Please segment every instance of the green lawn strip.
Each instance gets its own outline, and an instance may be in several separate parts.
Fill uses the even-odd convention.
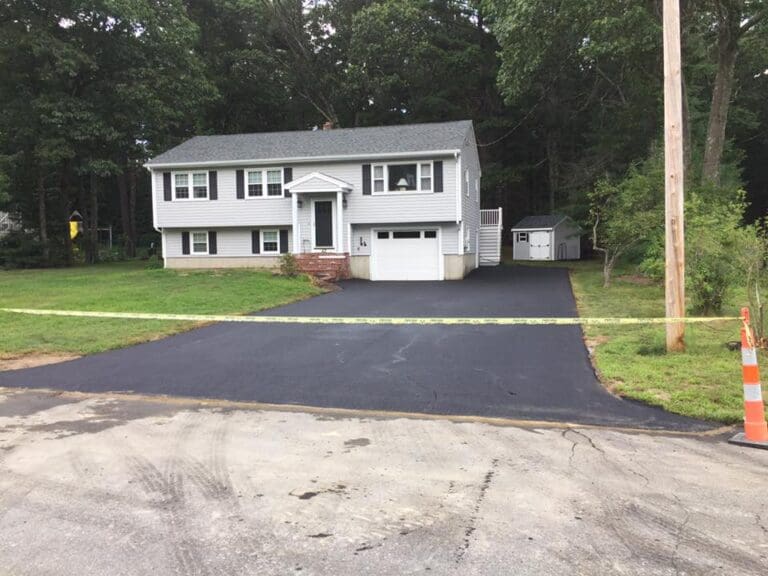
[[[659,406],[671,412],[693,417],[727,423],[741,423],[743,416],[740,353],[727,350],[726,342],[739,339],[739,322],[715,322],[711,324],[688,325],[686,329],[687,352],[680,354],[665,354],[665,331],[663,326],[585,326],[584,331],[589,344],[595,346],[594,360],[606,386],[622,396]],[[600,265],[596,262],[581,262],[571,266],[571,280],[581,316],[659,317],[664,315],[664,291],[662,285],[645,283],[642,277],[627,275],[627,270],[619,270],[611,288],[603,288]],[[738,315],[737,294],[732,304],[723,312],[727,315]]]
[[[215,314],[242,314],[293,302],[323,292],[305,277],[289,278],[276,276],[266,271],[242,270],[186,271],[147,269],[142,262],[127,262],[66,269],[0,272],[0,307],[98,311]],[[188,322],[50,317],[0,313],[2,332],[0,336],[0,357],[11,357],[23,354],[46,353],[90,354],[158,338],[193,328],[200,324]]]

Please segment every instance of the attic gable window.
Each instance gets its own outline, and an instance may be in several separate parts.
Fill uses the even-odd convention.
[[[433,166],[431,162],[422,162],[424,163],[380,164],[372,166],[372,189],[374,194],[406,192],[432,192],[432,182]]]
[[[173,181],[174,189],[174,199],[179,200],[186,200],[195,199],[199,200],[208,199],[209,184],[207,172],[192,172],[188,173],[175,173]]]

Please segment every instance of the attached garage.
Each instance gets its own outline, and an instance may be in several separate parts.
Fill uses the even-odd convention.
[[[370,265],[371,269],[371,279],[375,281],[419,281],[442,280],[443,276],[439,229],[415,229],[411,230],[397,229],[374,229],[372,233],[372,241]]]

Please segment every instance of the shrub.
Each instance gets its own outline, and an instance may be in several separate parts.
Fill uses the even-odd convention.
[[[738,285],[746,285],[756,266],[759,267],[764,255],[761,238],[756,226],[743,226],[742,221],[745,205],[743,192],[739,192],[733,201],[714,200],[693,192],[689,194],[686,204],[685,224],[686,234],[686,287],[693,313],[716,314],[721,312],[731,290]],[[642,271],[653,278],[664,279],[664,244],[662,235],[658,235],[650,244],[641,267]]]
[[[659,230],[663,229],[663,166],[658,156],[654,156],[645,163],[632,167],[624,178],[618,182],[605,179],[598,181],[595,187],[588,195],[590,202],[590,222],[592,229],[592,248],[603,255],[603,271],[604,287],[609,286],[613,269],[618,261],[637,251],[642,255],[649,240],[655,238]]]
[[[147,258],[146,263],[146,269],[162,269],[164,266],[164,262],[162,258],[157,255],[152,255]]]
[[[49,264],[43,260],[42,253],[42,247],[36,235],[21,230],[11,232],[0,238],[0,267],[8,269],[21,268],[35,268],[45,266]]]
[[[285,253],[280,258],[280,273],[285,276],[290,277],[294,277],[298,275],[299,271],[298,263],[296,257],[290,253]]]

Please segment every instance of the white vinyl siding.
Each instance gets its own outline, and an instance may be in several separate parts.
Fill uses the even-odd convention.
[[[462,148],[461,164],[463,173],[462,181],[461,207],[462,213],[461,218],[464,225],[464,236],[463,241],[467,247],[464,253],[475,254],[478,249],[478,232],[480,228],[480,213],[481,203],[480,199],[481,177],[480,165],[474,138],[474,132],[470,130]]]
[[[367,197],[362,194],[362,162],[310,163],[293,166],[293,181],[314,172],[319,172],[349,183],[354,188],[347,196],[348,207],[344,209],[344,229],[350,223],[373,224],[377,223],[456,222],[457,216],[456,161],[454,157],[437,158],[443,161],[443,193],[409,193],[375,194]],[[203,202],[164,202],[163,170],[154,170],[156,220],[155,225],[161,228],[193,228],[260,227],[282,228],[291,226],[291,198],[275,197],[267,201],[246,201],[236,198],[235,168],[217,168],[218,200]],[[309,211],[309,196],[304,196],[300,217]],[[245,195],[248,199],[248,176],[244,174]],[[434,188],[434,166],[431,160],[432,169],[430,186]],[[302,230],[302,235],[309,233],[305,226]],[[419,160],[418,164],[426,164],[425,160]],[[246,171],[255,169],[244,167]]]
[[[263,231],[268,230],[278,231],[278,243],[279,241],[279,229],[271,228],[261,229],[260,239],[262,243],[262,254],[252,254],[252,232],[254,228],[232,228],[228,229],[220,228],[215,230],[217,234],[217,254],[209,258],[246,257],[252,257],[256,258],[260,256],[271,257],[279,256],[279,253],[273,253],[265,254],[263,250]],[[192,251],[193,239],[193,234],[201,232],[207,235],[207,230],[190,230],[190,256],[182,255],[182,229],[166,229],[164,233],[166,256],[172,257],[206,256],[206,254],[196,254]],[[288,251],[292,250],[292,237],[289,226],[279,228],[288,230]]]
[[[164,201],[163,171],[153,171],[155,190],[156,226],[162,228],[181,228],[254,227],[265,226],[285,228],[291,226],[291,198],[273,198],[268,201],[245,201],[236,197],[236,183],[235,168],[217,169],[218,199],[201,202],[188,201],[172,202]],[[248,199],[248,176],[244,174],[245,195]]]

